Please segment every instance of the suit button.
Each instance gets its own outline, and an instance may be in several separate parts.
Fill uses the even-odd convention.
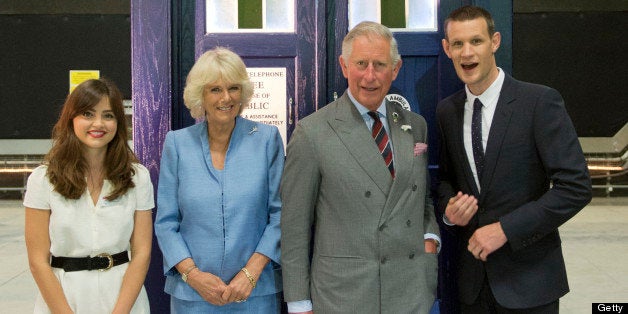
[[[365,195],[365,197],[369,198],[371,196],[371,192],[370,191],[366,191],[364,195]]]
[[[415,183],[412,187],[412,190],[415,191],[417,190],[417,186]]]
[[[383,231],[386,227],[386,225],[382,225],[379,227],[379,231]]]
[[[413,259],[415,255],[415,253],[414,255],[413,253],[409,255],[409,259]]]
[[[406,223],[407,226],[411,226],[411,220],[407,220]]]
[[[388,259],[386,258],[388,257],[384,257],[381,259],[381,263],[384,264],[386,263]]]

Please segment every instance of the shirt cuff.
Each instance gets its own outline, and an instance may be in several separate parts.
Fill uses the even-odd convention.
[[[442,242],[441,241],[439,236],[435,234],[431,233],[427,233],[424,235],[424,239],[426,240],[428,239],[432,239],[436,241],[437,241],[438,245],[437,246],[437,254],[440,253],[441,245]]]
[[[288,312],[289,313],[296,313],[312,311],[312,304],[311,300],[303,300],[299,301],[287,302]]]
[[[443,221],[446,225],[451,226],[455,226],[455,224],[450,222],[446,216],[447,215],[443,214]]]

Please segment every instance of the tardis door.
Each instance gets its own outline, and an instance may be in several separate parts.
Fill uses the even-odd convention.
[[[196,0],[195,55],[199,56],[204,52],[217,46],[228,47],[241,56],[250,71],[261,68],[277,69],[285,72],[286,93],[284,101],[286,114],[285,125],[278,125],[281,131],[283,127],[286,132],[284,140],[290,135],[298,119],[314,111],[324,95],[324,89],[321,84],[322,74],[319,69],[324,68],[325,51],[324,46],[324,33],[319,25],[324,25],[324,8],[319,7],[319,1],[276,0],[242,0],[238,1]],[[264,79],[251,77],[254,84],[264,84]],[[263,99],[258,99],[249,112],[253,112]],[[256,90],[263,90],[262,86],[256,86]],[[274,99],[283,99],[275,95]],[[246,108],[242,115],[247,114]],[[265,94],[257,97],[269,96]]]

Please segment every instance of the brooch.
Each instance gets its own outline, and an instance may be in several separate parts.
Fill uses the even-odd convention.
[[[399,116],[397,112],[393,112],[392,115],[394,124],[395,123],[399,122],[398,121]]]

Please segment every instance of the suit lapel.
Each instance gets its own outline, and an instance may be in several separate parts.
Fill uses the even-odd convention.
[[[481,183],[482,191],[489,187],[492,179],[497,161],[506,132],[511,120],[513,109],[511,104],[515,99],[515,88],[513,79],[510,76],[506,75],[496,107],[494,116],[492,121],[485,153],[485,165],[483,175],[483,179]]]
[[[214,168],[211,156],[208,137],[207,125],[207,121],[203,121],[198,123],[203,125],[197,129],[198,133],[197,135],[202,149],[203,155],[204,160],[208,171],[214,179],[214,180],[218,180],[218,174]]]
[[[335,132],[348,151],[371,179],[380,189],[384,194],[388,195],[390,189],[392,178],[388,169],[383,162],[382,157],[363,119],[345,92],[336,105],[336,113],[334,118],[329,121],[330,126]]]
[[[386,101],[387,111],[387,119],[390,136],[392,140],[394,158],[395,178],[392,183],[385,210],[382,214],[382,218],[387,217],[395,206],[395,204],[399,199],[404,190],[408,185],[408,181],[412,172],[413,162],[412,160],[413,154],[414,137],[412,132],[420,132],[420,130],[413,130],[403,131],[401,128],[402,125],[411,125],[405,118],[406,110],[396,108],[390,103]],[[381,219],[379,223],[383,223],[386,219]],[[397,119],[393,118],[397,115]]]
[[[479,196],[479,190],[474,178],[467,156],[464,144],[464,131],[463,127],[464,123],[464,113],[466,97],[466,93],[463,89],[453,100],[455,109],[456,116],[454,118],[456,119],[454,124],[457,128],[455,134],[455,142],[461,144],[457,146],[461,150],[453,153],[459,160],[459,164],[463,165],[463,169],[467,185],[471,188],[474,194]]]

